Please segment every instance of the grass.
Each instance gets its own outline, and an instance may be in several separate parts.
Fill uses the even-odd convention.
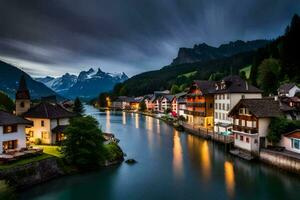
[[[1,164],[0,166],[0,170],[2,170],[12,168],[17,166],[21,166],[30,163],[35,162],[49,158],[54,157],[62,158],[62,155],[60,151],[60,147],[56,146],[44,145],[34,145],[34,147],[44,148],[43,149],[43,154],[34,157],[26,158],[21,159],[8,164]]]
[[[197,71],[192,71],[194,72],[191,72],[184,74],[178,76],[178,78],[183,77],[189,78],[195,75],[196,75]]]
[[[60,151],[61,147],[57,146],[43,145],[34,145],[34,147],[42,148],[44,153],[60,158],[62,157],[62,153]]]
[[[3,170],[15,167],[24,165],[30,163],[35,162],[49,158],[53,157],[54,156],[44,153],[43,154],[38,156],[27,158],[22,159],[8,164],[4,164],[0,165],[0,170]]]
[[[240,72],[244,71],[246,75],[246,77],[248,80],[250,76],[251,68],[253,66],[250,65],[245,67],[241,69],[240,68]]]

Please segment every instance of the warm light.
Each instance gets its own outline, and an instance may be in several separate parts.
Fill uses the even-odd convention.
[[[227,161],[224,164],[225,181],[226,185],[227,192],[230,197],[233,197],[234,195],[235,181],[234,168],[232,163]]]
[[[125,126],[126,124],[126,113],[124,112],[122,112],[122,122]]]
[[[174,129],[173,144],[173,166],[174,172],[177,177],[181,177],[183,174],[183,159],[182,148],[180,139],[180,135],[179,132]]]
[[[202,144],[200,149],[201,159],[202,168],[203,172],[203,176],[208,180],[210,178],[211,172],[211,162],[209,153],[209,149],[208,142],[205,140]]]
[[[139,126],[139,114],[136,113],[135,116],[135,126],[138,130]]]
[[[108,111],[110,110],[106,111],[106,131],[109,132],[110,132],[110,111]]]
[[[160,133],[160,123],[159,119],[156,119],[156,125],[157,133]]]
[[[111,107],[111,102],[110,97],[106,97],[107,107]]]
[[[153,118],[148,116],[146,116],[145,119],[146,125],[146,129],[151,130],[153,130]]]

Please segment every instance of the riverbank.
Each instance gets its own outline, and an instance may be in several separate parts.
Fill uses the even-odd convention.
[[[290,155],[291,153],[288,152],[284,153],[273,151],[275,150],[263,149],[257,157],[251,159],[247,159],[246,157],[241,156],[233,155],[246,160],[250,162],[253,160],[261,162],[262,164],[266,164],[276,168],[281,169],[287,172],[290,172],[294,174],[300,175],[300,161],[299,156],[297,157]],[[213,131],[197,129],[188,125],[183,122],[179,122],[180,126],[181,124],[184,129],[179,131],[184,131],[189,134],[195,135],[204,139],[213,141],[218,142],[226,146],[227,153],[230,153],[230,151],[233,147],[234,139],[233,137],[217,134],[215,135]],[[169,121],[162,117],[160,117],[156,114],[144,112],[128,111],[124,112],[131,113],[135,113],[143,115],[152,117],[163,121],[172,127],[177,128],[176,125],[178,122]]]
[[[62,155],[58,149],[60,147],[54,146],[42,145],[45,149],[44,153],[39,156],[14,162],[6,165],[1,165],[0,170],[0,180],[3,180],[16,190],[23,190],[38,184],[47,182],[54,179],[59,178],[63,176],[72,175],[86,172],[86,170],[81,170],[75,166],[69,165],[63,160]],[[97,167],[89,168],[89,171],[101,170],[101,169],[122,163],[124,160],[124,154],[121,148],[115,143],[104,144],[104,149],[103,162]]]

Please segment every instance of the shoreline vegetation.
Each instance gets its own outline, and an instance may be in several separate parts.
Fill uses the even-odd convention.
[[[15,191],[24,190],[31,186],[49,181],[53,179],[76,174],[85,173],[92,170],[93,171],[119,164],[124,161],[124,154],[117,142],[111,141],[105,141],[102,130],[99,128],[98,123],[92,116],[84,116],[71,120],[70,127],[66,132],[67,137],[61,146],[49,145],[34,145],[35,148],[43,148],[43,153],[30,158],[26,158],[6,164],[0,165],[0,178],[2,179],[0,183],[0,199],[15,199],[16,195],[12,195]],[[82,129],[78,129],[79,126]]]

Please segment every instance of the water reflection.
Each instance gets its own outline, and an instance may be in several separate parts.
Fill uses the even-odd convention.
[[[225,179],[227,194],[228,192],[229,197],[233,198],[234,196],[235,183],[235,179],[234,168],[232,163],[228,161],[225,161],[224,166]]]
[[[153,118],[148,116],[146,116],[145,119],[146,125],[146,129],[151,131],[152,129],[153,131]]]
[[[177,177],[182,177],[183,175],[183,156],[180,134],[177,130],[174,129],[173,144],[173,163],[174,175]]]
[[[156,127],[157,131],[156,129],[157,133],[160,133],[160,123],[159,119],[156,119]]]
[[[126,113],[124,112],[122,112],[122,124],[125,125],[126,125]]]
[[[110,112],[108,109],[106,112],[106,130],[107,132],[111,132],[110,127]]]
[[[208,142],[205,139],[202,143],[202,145],[200,147],[201,163],[202,167],[202,171],[203,177],[207,180],[209,180],[211,175],[211,162],[210,158]]]
[[[135,126],[138,130],[139,126],[139,114],[136,113],[135,116]]]

